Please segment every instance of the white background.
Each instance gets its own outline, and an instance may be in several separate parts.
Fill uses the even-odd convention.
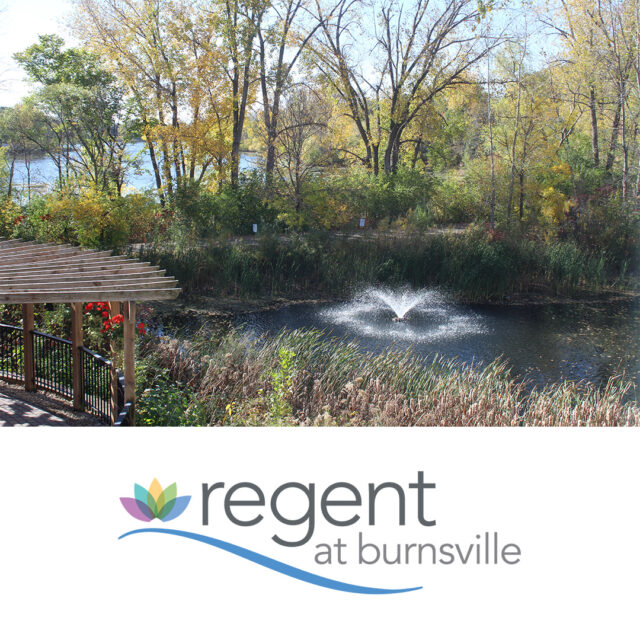
[[[0,637],[8,640],[57,638],[74,639],[302,639],[329,638],[404,639],[638,639],[640,590],[640,430],[490,429],[103,429],[5,430],[0,435]],[[416,482],[418,469],[438,488],[426,492],[426,516],[437,520],[436,527],[420,527],[415,518],[415,490],[407,491],[407,526],[398,528],[393,501],[381,504],[375,529],[364,523],[343,530],[323,524],[320,509],[316,507],[317,528],[309,545],[288,550],[269,539],[276,532],[284,537],[288,529],[268,518],[255,527],[240,528],[223,521],[220,500],[212,500],[212,525],[201,527],[200,483],[252,481],[268,494],[284,481],[315,482],[318,494],[331,482],[350,481],[365,493],[367,482]],[[229,541],[329,578],[371,586],[392,588],[422,585],[423,590],[399,595],[354,595],[308,585],[199,542],[148,533],[118,540],[119,534],[145,525],[129,517],[117,498],[133,496],[134,482],[147,487],[156,476],[163,487],[177,481],[179,495],[193,495],[191,506],[178,519],[163,526],[192,530]],[[319,566],[313,561],[315,543],[332,542],[339,536],[351,546],[359,530],[374,542],[474,542],[476,533],[499,531],[502,541],[521,545],[521,564],[493,566],[358,566],[350,552],[347,566]]]

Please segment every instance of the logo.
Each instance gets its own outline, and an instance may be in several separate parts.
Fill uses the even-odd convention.
[[[339,571],[344,565],[369,566],[442,566],[473,565],[477,566],[516,565],[520,563],[521,550],[518,544],[506,542],[498,531],[487,531],[462,540],[443,541],[433,534],[422,537],[436,525],[433,500],[436,482],[426,482],[424,471],[418,471],[416,481],[400,482],[392,481],[361,483],[339,481],[326,485],[290,481],[275,487],[263,487],[253,482],[243,481],[229,486],[223,481],[202,483],[199,501],[202,528],[222,524],[228,532],[230,524],[247,529],[262,524],[255,534],[269,535],[278,548],[308,547],[314,564],[321,567],[321,574],[300,568],[238,544],[196,531],[151,526],[127,531],[119,536],[120,540],[142,534],[187,539],[228,553],[294,579],[327,589],[358,594],[399,594],[421,590],[423,586],[404,586],[382,587],[346,582],[321,575],[330,570]],[[120,498],[125,510],[136,519],[149,522],[157,518],[163,522],[175,519],[185,510],[192,496],[177,497],[176,483],[163,490],[155,478],[148,491],[136,484],[134,498]],[[397,525],[397,536],[385,540],[375,535],[374,528],[383,523],[385,532]],[[335,537],[318,539],[315,533],[331,531],[331,527],[337,528]],[[408,538],[407,531],[415,531],[420,538]],[[194,520],[195,512],[187,520]],[[404,529],[408,522],[412,529]]]
[[[120,501],[125,509],[132,517],[145,522],[149,522],[157,518],[163,522],[167,522],[176,518],[184,512],[190,502],[191,496],[177,496],[177,486],[175,482],[163,490],[158,480],[154,479],[147,491],[139,484],[134,484],[134,498],[121,497]]]

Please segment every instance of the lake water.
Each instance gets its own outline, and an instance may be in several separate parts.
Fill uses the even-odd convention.
[[[417,355],[432,357],[437,354],[456,358],[465,363],[487,363],[499,357],[506,359],[515,377],[527,380],[530,386],[566,380],[578,381],[585,380],[600,384],[606,383],[610,376],[623,372],[640,387],[640,301],[636,299],[603,303],[578,303],[510,306],[468,305],[453,302],[435,290],[425,291],[423,301],[408,312],[404,322],[394,322],[395,313],[379,298],[367,291],[350,302],[294,305],[271,311],[240,315],[235,322],[254,337],[284,329],[315,328],[334,336],[356,340],[364,350],[378,352],[387,348],[412,349]]]
[[[127,179],[127,187],[139,190],[154,189],[156,188],[151,161],[145,143],[139,142],[128,145],[127,151],[131,156],[140,155],[141,165],[140,170],[136,173],[129,171]],[[51,158],[46,156],[32,159],[30,164],[31,184],[46,185],[53,185],[58,177],[57,167]],[[28,181],[26,168],[23,157],[17,156],[14,171],[14,184],[19,185],[26,185]],[[243,152],[240,159],[240,169],[245,171],[258,167],[257,155]]]

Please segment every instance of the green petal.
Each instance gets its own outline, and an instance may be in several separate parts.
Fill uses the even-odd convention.
[[[160,514],[163,510],[163,508],[166,504],[175,500],[177,496],[177,489],[176,482],[165,488],[158,500],[158,511]]]

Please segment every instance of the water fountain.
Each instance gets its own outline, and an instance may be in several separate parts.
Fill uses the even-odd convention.
[[[393,289],[386,287],[373,287],[363,291],[346,303],[330,306],[319,313],[323,321],[337,328],[341,327],[356,335],[400,342],[431,342],[438,339],[484,332],[485,328],[474,313],[449,302],[443,294],[435,289],[424,289],[416,290],[406,287]]]
[[[389,307],[395,313],[395,317],[391,320],[397,322],[401,322],[405,320],[407,313],[426,299],[427,294],[424,290],[415,292],[407,289],[402,289],[398,291],[393,291],[385,289],[373,289],[369,291],[369,295],[376,297]]]

